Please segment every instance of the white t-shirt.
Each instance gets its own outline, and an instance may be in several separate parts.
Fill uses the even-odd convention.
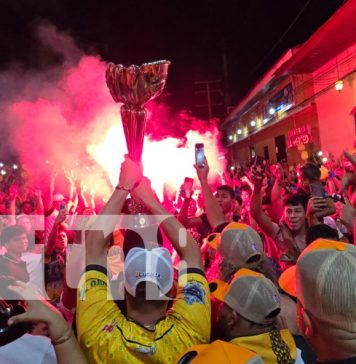
[[[54,349],[49,338],[43,336],[39,336],[35,335],[26,334],[14,341],[4,346],[0,347],[0,364],[27,364],[31,363],[42,364],[56,364],[57,361]]]
[[[30,282],[34,284],[39,288],[41,289],[41,292],[45,293],[44,271],[43,254],[38,254],[30,252],[25,252],[23,253],[22,254],[21,259],[26,262],[27,271],[28,271],[30,279]]]

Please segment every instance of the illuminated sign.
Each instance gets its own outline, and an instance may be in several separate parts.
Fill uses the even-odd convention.
[[[305,145],[311,143],[312,141],[311,126],[309,125],[303,125],[288,132],[288,147],[290,148],[295,147],[299,145]]]
[[[268,119],[272,116],[277,112],[284,111],[292,107],[293,105],[293,90],[292,83],[289,83],[289,84],[275,94],[270,98],[263,111],[263,117],[264,119]]]

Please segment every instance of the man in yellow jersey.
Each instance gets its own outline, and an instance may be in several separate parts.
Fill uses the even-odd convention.
[[[127,312],[125,317],[112,299],[106,268],[107,257],[103,235],[100,231],[89,231],[86,243],[86,272],[83,276],[78,290],[77,309],[77,319],[78,339],[85,354],[91,363],[173,363],[189,348],[194,345],[208,343],[210,336],[210,305],[209,288],[203,271],[200,250],[193,238],[188,234],[184,236],[185,229],[174,217],[168,214],[157,200],[147,179],[143,178],[139,167],[127,157],[121,168],[119,184],[101,213],[102,216],[119,214],[129,192],[137,199],[141,200],[153,215],[166,215],[161,226],[185,265],[179,274],[177,295],[171,308],[167,311],[168,300],[164,299],[171,289],[173,282],[173,271],[171,258],[167,250],[157,247],[147,249],[136,247],[130,250],[126,256],[124,267],[125,300]]]
[[[277,327],[277,318],[281,308],[279,294],[275,285],[260,273],[244,268],[237,271],[230,284],[225,283],[220,281],[215,287],[211,286],[214,296],[222,302],[218,316],[219,328],[218,330],[222,339],[231,343],[253,351],[262,357],[264,363],[269,364],[283,363],[288,364],[295,363],[297,354],[296,347],[294,340],[291,334],[288,330],[279,330]]]

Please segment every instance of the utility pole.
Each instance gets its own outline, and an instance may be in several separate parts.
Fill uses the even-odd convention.
[[[224,104],[221,102],[213,102],[214,96],[214,94],[216,98],[217,93],[221,98],[223,95],[223,91],[221,88],[221,80],[207,80],[203,81],[200,81],[194,82],[194,86],[200,89],[194,91],[195,94],[199,94],[206,95],[206,98],[207,102],[202,104],[197,104],[196,107],[202,107],[207,108],[208,112],[208,116],[209,120],[211,120],[213,116],[213,114],[212,110],[213,106],[220,106]]]
[[[224,92],[225,110],[224,110],[226,114],[229,114],[229,107],[231,107],[231,99],[229,89],[229,82],[228,67],[227,52],[225,39],[222,39],[222,48],[221,46],[222,52],[222,64],[224,84]]]

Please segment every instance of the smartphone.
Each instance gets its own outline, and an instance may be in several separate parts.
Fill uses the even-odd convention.
[[[343,196],[344,195],[334,193],[334,194],[331,195],[332,198],[334,202],[340,202],[344,204],[345,204],[345,200]]]
[[[193,178],[185,177],[183,185],[183,188],[185,192],[186,196],[190,196],[193,190],[193,186],[194,180]]]
[[[204,160],[205,160],[204,148],[204,144],[202,143],[198,143],[196,144],[195,145],[195,157],[196,165],[201,168],[205,166]]]
[[[312,197],[317,197],[324,198],[326,197],[326,193],[323,186],[322,186],[321,182],[314,182],[309,185],[310,191]]]
[[[60,206],[60,210],[63,211],[67,210],[67,204],[66,203],[62,203]]]

